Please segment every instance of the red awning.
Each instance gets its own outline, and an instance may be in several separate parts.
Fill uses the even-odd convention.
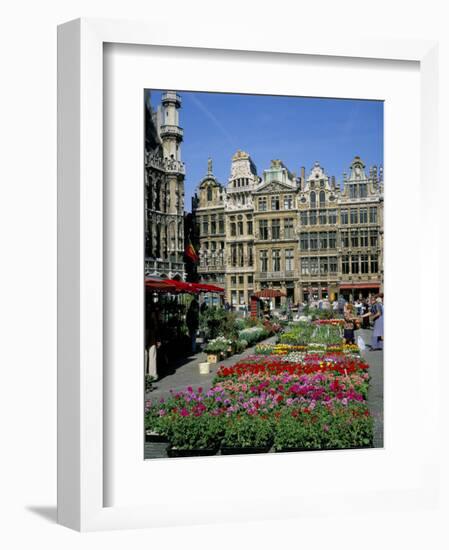
[[[198,293],[198,291],[195,287],[195,283],[189,283],[172,279],[167,279],[167,280],[170,284],[174,285],[176,290],[180,292],[193,293]]]
[[[224,293],[224,289],[215,285],[211,285],[202,283],[191,283],[192,286],[199,292],[223,293]]]
[[[376,282],[363,282],[358,283],[343,283],[339,285],[340,290],[341,289],[379,289],[380,287],[380,283]]]
[[[284,297],[287,295],[277,289],[270,288],[266,288],[261,290],[254,293],[255,296],[259,298],[269,298]]]
[[[163,291],[168,292],[176,290],[176,286],[172,284],[166,279],[152,278],[146,278],[145,283],[145,287],[154,291]]]

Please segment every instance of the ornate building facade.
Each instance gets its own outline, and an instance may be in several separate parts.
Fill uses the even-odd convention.
[[[272,161],[271,165],[259,178],[255,165],[247,153],[239,151],[232,158],[230,179],[227,186],[220,184],[212,173],[212,164],[209,160],[208,172],[199,185],[199,191],[192,204],[199,237],[200,259],[198,270],[201,281],[225,284],[227,301],[237,306],[249,303],[251,294],[266,287],[279,289],[293,302],[343,295],[355,297],[383,290],[383,173],[373,166],[366,175],[365,166],[359,157],[355,157],[350,167],[350,175],[344,174],[342,187],[338,186],[334,177],[329,177],[319,163],[315,163],[307,178],[303,167],[298,178],[279,160]]]
[[[184,258],[184,189],[185,168],[181,158],[181,145],[183,138],[183,130],[179,124],[179,110],[181,106],[181,98],[175,91],[167,91],[162,94],[161,103],[157,110],[153,110],[150,101],[150,93],[146,91],[145,102],[145,165],[144,170],[145,188],[145,274],[180,279],[185,279]]]

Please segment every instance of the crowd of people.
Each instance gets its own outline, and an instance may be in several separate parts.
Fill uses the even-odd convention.
[[[293,305],[289,302],[287,306],[287,318],[292,319],[292,310],[297,311],[298,318],[306,307],[327,310],[332,309],[336,316],[344,318],[343,337],[346,344],[355,344],[356,332],[359,328],[373,330],[371,341],[367,346],[370,350],[382,350],[384,341],[383,320],[384,314],[383,293],[365,298],[347,302],[342,296],[331,302],[327,299],[314,300],[308,303]],[[158,379],[157,366],[157,351],[161,345],[160,323],[158,306],[156,304],[151,311],[146,328],[146,345],[145,353],[146,373],[151,376],[154,381]],[[186,313],[186,323],[189,335],[191,351],[192,354],[196,353],[196,338],[199,325],[199,315],[208,307],[204,300],[200,306],[195,296],[190,303]],[[264,318],[268,319],[272,317],[272,312],[268,301],[263,301],[263,306],[260,313]],[[225,301],[224,308],[232,311],[232,307]],[[243,310],[244,317],[249,313],[246,306]]]
[[[344,332],[343,336],[346,343],[355,344],[355,331],[360,328],[367,329],[373,328],[371,343],[366,346],[372,351],[383,349],[384,336],[383,323],[384,314],[383,293],[363,300],[358,300],[354,302],[346,302],[342,305],[344,322]]]

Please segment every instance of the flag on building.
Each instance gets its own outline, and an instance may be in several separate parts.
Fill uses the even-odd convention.
[[[189,240],[185,250],[185,257],[194,263],[197,263],[199,259],[198,253],[196,251],[189,238]]]

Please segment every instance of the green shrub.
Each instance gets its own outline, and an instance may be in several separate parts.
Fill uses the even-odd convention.
[[[167,436],[171,445],[179,449],[200,449],[215,448],[219,446],[223,433],[223,421],[221,417],[204,414],[200,416],[189,414],[185,417],[178,414],[168,414],[162,418],[164,432]]]
[[[222,441],[222,445],[229,447],[266,447],[271,445],[273,437],[273,427],[272,423],[268,418],[264,418],[257,416],[252,416],[245,413],[230,416],[226,419],[224,427],[224,433]]]

